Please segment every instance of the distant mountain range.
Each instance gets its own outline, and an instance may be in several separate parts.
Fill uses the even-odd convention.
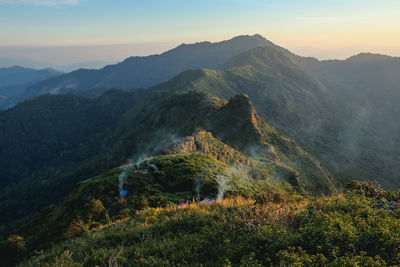
[[[46,69],[39,70],[17,66],[6,68],[0,68],[0,83],[2,86],[6,86],[20,84],[28,84],[32,83],[48,78],[49,76],[53,76],[62,74],[62,72],[55,70],[50,68]]]
[[[105,66],[113,63],[114,62],[100,61],[95,61],[97,60],[79,62],[71,64],[58,64],[46,62],[42,62],[23,58],[0,57],[0,68],[8,68],[14,66],[20,66],[26,68],[39,69],[43,69],[50,68],[65,72],[70,72],[81,68],[90,69],[99,69]]]
[[[25,94],[26,98],[32,98],[42,94],[63,94],[71,92],[78,93],[99,88],[119,88],[123,89],[146,88],[168,80],[183,71],[192,69],[207,68],[216,68],[230,58],[252,48],[268,44],[272,46],[274,45],[259,35],[255,36],[240,36],[228,41],[216,43],[205,42],[187,45],[183,44],[176,48],[159,55],[155,55],[143,57],[131,57],[115,65],[110,65],[105,67],[100,70],[79,70],[51,79],[46,80],[28,88]]]
[[[42,62],[40,62],[28,59],[18,58],[4,57],[0,57],[0,68],[8,68],[14,66],[20,66],[26,68],[41,69],[50,67],[49,66],[49,65]]]
[[[15,104],[20,101],[19,97],[24,91],[27,87],[42,80],[62,74],[62,72],[56,70],[50,69],[45,69],[39,70],[17,66],[13,66],[6,68],[0,68],[0,108],[7,108]]]

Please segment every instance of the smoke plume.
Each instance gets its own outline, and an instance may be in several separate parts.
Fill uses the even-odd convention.
[[[226,192],[228,188],[227,181],[227,177],[219,174],[216,177],[219,183],[218,193],[217,198],[219,200],[223,200],[225,192]]]
[[[200,200],[201,183],[201,180],[198,176],[196,179],[195,177],[195,189],[197,196],[197,200]]]
[[[119,191],[120,193],[123,188],[125,177],[129,171],[133,168],[134,165],[131,160],[128,160],[128,163],[123,165],[120,167],[121,171],[121,172],[118,178],[119,184]]]

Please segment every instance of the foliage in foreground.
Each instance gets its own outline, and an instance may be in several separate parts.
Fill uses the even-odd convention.
[[[400,264],[400,210],[396,205],[397,196],[393,193],[385,192],[375,185],[366,183],[351,183],[349,193],[339,196],[312,199],[292,196],[280,199],[272,194],[252,200],[240,198],[228,199],[211,205],[193,204],[183,209],[172,207],[145,210],[134,215],[128,220],[103,229],[87,233],[80,237],[63,242],[45,251],[39,251],[35,256],[20,264],[20,266],[168,266],[176,265],[187,266],[258,266],[263,265],[290,266],[380,266]]]

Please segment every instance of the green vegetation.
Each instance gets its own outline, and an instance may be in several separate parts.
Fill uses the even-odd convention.
[[[382,266],[400,264],[400,211],[397,205],[388,208],[389,201],[398,199],[395,193],[386,192],[373,184],[356,182],[349,185],[349,191],[343,195],[319,198],[306,198],[294,195],[267,194],[249,199],[239,198],[229,198],[214,204],[192,204],[186,208],[180,209],[175,206],[153,209],[147,209],[133,213],[129,219],[100,228],[87,231],[79,237],[69,239],[22,262],[19,266],[91,266],[108,264],[130,266],[250,266],[272,265],[277,266]],[[14,239],[13,244],[21,242]]]
[[[277,134],[274,129],[257,121],[263,143],[250,142],[252,149],[251,155],[244,154],[214,137],[212,133],[197,129],[194,135],[175,140],[167,145],[160,156],[142,159],[105,173],[97,177],[81,182],[67,199],[59,207],[49,206],[35,222],[26,224],[20,231],[24,235],[28,251],[46,247],[53,242],[68,237],[72,237],[111,223],[129,218],[135,211],[150,207],[166,207],[178,203],[207,198],[215,198],[219,194],[232,197],[236,196],[249,197],[271,193],[304,192],[331,192],[334,188],[327,173],[312,158],[293,143]],[[129,192],[126,197],[119,196],[119,177],[126,169],[126,175],[122,177],[123,188]],[[265,141],[270,138],[276,142],[276,150]],[[191,96],[199,97],[196,92],[181,96],[186,100]],[[314,168],[315,174],[308,179],[308,168]],[[208,102],[206,94],[201,94],[200,103]],[[225,190],[221,190],[221,176],[226,184]],[[176,104],[180,102],[178,96],[169,100]],[[210,118],[216,113],[219,119],[220,108],[211,113]],[[298,159],[297,163],[290,162],[291,157]],[[225,138],[235,144],[228,134]],[[247,98],[242,97],[246,104],[250,105]],[[297,164],[297,170],[288,165]],[[169,123],[159,116],[158,120]],[[253,113],[253,119],[257,120],[257,115]],[[220,107],[224,110],[228,104]],[[211,125],[216,120],[210,119]],[[239,99],[235,99],[230,102],[234,103]],[[239,126],[232,125],[233,129]]]
[[[165,207],[196,199],[215,198],[219,191],[218,175],[222,175],[226,181],[226,190],[223,195],[248,197],[269,192],[281,192],[276,188],[270,186],[271,182],[267,179],[254,180],[241,170],[232,168],[210,156],[202,153],[195,152],[188,154],[165,155],[146,159],[136,165],[131,164],[123,180],[123,188],[128,191],[128,196],[120,196],[118,185],[121,169],[115,169],[100,176],[81,182],[68,198],[58,207],[52,206],[47,208],[40,219],[41,225],[31,224],[24,231],[27,247],[34,249],[45,247],[50,243],[63,238],[74,236],[88,230],[96,229],[100,224],[105,225],[111,222],[126,219],[137,211],[150,207]],[[153,166],[157,166],[157,171],[153,170]],[[255,171],[261,169],[250,168]]]
[[[111,164],[114,167],[120,164],[122,160],[108,156],[108,163],[100,162],[104,155],[102,151],[108,149],[105,141],[118,122],[119,118],[135,103],[133,96],[127,92],[117,91],[111,91],[95,101],[76,96],[44,96],[11,109],[0,113],[0,163],[1,175],[0,206],[2,211],[0,215],[0,233],[15,226],[9,224],[22,216],[36,212],[48,204],[60,201],[71,192],[77,182],[102,173],[110,169],[107,164]],[[120,104],[115,106],[115,100]]]
[[[0,195],[0,206],[3,210],[0,221],[4,222],[2,232],[19,231],[17,227],[26,224],[25,220],[17,221],[27,214],[32,215],[47,205],[57,203],[70,193],[77,182],[98,175],[118,166],[130,157],[136,160],[144,156],[190,152],[200,152],[210,155],[234,168],[247,168],[250,163],[250,178],[268,180],[271,186],[296,186],[298,190],[306,190],[316,194],[329,193],[335,190],[330,173],[292,140],[285,138],[272,127],[260,119],[247,96],[238,96],[227,102],[202,92],[192,91],[166,97],[161,93],[149,93],[149,102],[138,102],[138,92],[111,91],[95,101],[76,96],[44,96],[0,114],[0,121],[6,130],[0,134],[3,148],[0,152],[0,166],[4,166],[2,183],[7,186]],[[20,123],[15,123],[14,117],[19,115]],[[27,223],[35,218],[25,217]],[[198,135],[199,131],[211,133]],[[20,129],[30,130],[28,134]]]
[[[122,170],[114,169],[99,176],[79,183],[71,195],[58,207],[50,206],[33,222],[21,224],[20,230],[13,229],[15,233],[20,233],[24,236],[25,250],[29,253],[33,250],[47,247],[53,243],[114,224],[132,217],[135,213],[148,207],[166,207],[198,198],[215,198],[220,191],[221,179],[226,182],[226,189],[221,193],[231,197],[237,196],[250,197],[262,195],[270,192],[285,194],[292,192],[316,194],[330,193],[336,190],[331,180],[332,175],[293,141],[284,137],[258,117],[247,96],[239,95],[226,102],[204,93],[192,91],[178,95],[174,95],[154,106],[142,122],[125,133],[121,134],[108,155],[123,155],[125,150],[130,151],[159,153],[160,156],[146,158],[143,154],[136,154],[136,160],[121,168],[129,170],[123,180],[123,188],[130,193],[125,197],[119,196],[118,180]],[[114,131],[118,131],[123,127],[119,124]],[[126,125],[126,116],[122,125]],[[155,171],[152,166],[158,166]]]

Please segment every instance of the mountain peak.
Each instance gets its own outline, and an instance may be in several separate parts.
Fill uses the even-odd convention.
[[[253,107],[247,94],[238,94],[230,99],[228,104],[229,104],[237,108],[253,109]]]
[[[257,38],[264,39],[266,38],[261,35],[259,34],[254,34],[252,37]]]
[[[280,71],[285,70],[294,66],[294,64],[286,54],[282,51],[274,47],[268,46],[261,46],[246,51],[232,58],[220,66],[220,68],[225,70],[238,67],[251,66],[257,69],[262,70],[271,69]]]
[[[258,126],[258,116],[247,95],[243,94],[239,94],[231,98],[227,104],[214,113],[210,122],[216,136],[225,140],[234,147],[243,148],[251,144],[257,144],[263,141],[263,136]]]
[[[241,35],[231,38],[233,39],[227,40],[228,42],[231,41],[238,40],[240,39],[245,40],[260,41],[265,43],[266,44],[272,44],[272,42],[266,39],[266,38],[259,34],[256,34],[252,35]]]

